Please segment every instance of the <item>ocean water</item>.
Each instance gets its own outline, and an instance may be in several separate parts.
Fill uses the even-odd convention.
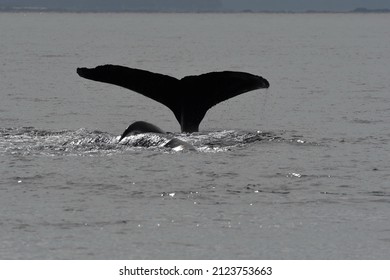
[[[390,28],[390,14],[113,14],[0,13],[0,253],[0,259],[390,259]],[[78,66],[92,67],[107,63],[124,65],[178,77],[222,70],[244,71],[263,76],[269,80],[271,88],[244,94],[217,105],[208,112],[200,127],[201,132],[190,135],[182,134],[173,114],[163,105],[126,89],[82,79],[75,73]],[[139,120],[151,122],[194,146],[196,151],[179,151],[161,147],[168,140],[164,136],[147,134],[133,136],[118,144],[118,137],[129,124]]]

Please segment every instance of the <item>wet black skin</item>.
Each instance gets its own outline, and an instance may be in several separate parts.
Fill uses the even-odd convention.
[[[181,127],[181,131],[190,133],[199,131],[199,126],[205,115],[208,110],[215,105],[228,99],[253,90],[269,87],[269,82],[262,77],[243,72],[226,71],[220,72],[213,72],[195,76],[187,76],[181,79],[177,79],[173,77],[143,70],[130,68],[116,65],[104,65],[94,68],[78,68],[77,72],[81,77],[92,80],[117,85],[131,90],[141,94],[163,104],[169,108],[174,114]]]

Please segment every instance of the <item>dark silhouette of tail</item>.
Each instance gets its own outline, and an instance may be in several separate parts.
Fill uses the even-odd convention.
[[[262,77],[242,72],[225,71],[221,72],[213,72],[195,76],[187,76],[179,80],[173,77],[143,70],[114,65],[104,65],[93,68],[78,68],[77,73],[84,78],[96,81],[108,83],[124,87],[148,97],[167,106],[174,114],[181,126],[181,132],[197,132],[199,129],[199,125],[208,110],[213,106],[228,99],[246,92],[261,88],[269,88],[269,82]]]

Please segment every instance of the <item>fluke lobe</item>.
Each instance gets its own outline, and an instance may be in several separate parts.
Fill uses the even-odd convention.
[[[78,68],[77,72],[81,77],[92,80],[117,85],[131,90],[141,94],[163,104],[169,108],[174,114],[181,127],[181,132],[195,132],[199,131],[199,125],[208,110],[215,105],[232,97],[257,89],[269,87],[269,82],[262,77],[243,72],[226,71],[220,72],[212,72],[195,76],[187,76],[181,79],[177,79],[173,77],[143,70],[130,68],[116,65],[103,65],[95,68]]]

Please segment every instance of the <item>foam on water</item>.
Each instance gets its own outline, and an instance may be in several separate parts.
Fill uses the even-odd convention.
[[[198,152],[224,152],[256,142],[260,142],[264,141],[271,142],[290,142],[295,140],[284,138],[282,133],[262,132],[242,132],[231,130],[227,131],[204,133],[182,134],[174,134],[164,135],[151,133],[147,133],[127,136],[119,142],[120,136],[116,136],[106,132],[96,131],[90,131],[84,128],[72,131],[67,130],[63,131],[55,131],[39,130],[32,127],[23,127],[19,128],[4,128],[0,129],[0,151],[4,153],[27,155],[39,154],[44,155],[90,155],[122,153],[141,149],[165,152],[169,151],[180,152],[186,149],[180,145],[171,149],[167,148],[166,145],[174,136],[179,139],[194,146]]]

